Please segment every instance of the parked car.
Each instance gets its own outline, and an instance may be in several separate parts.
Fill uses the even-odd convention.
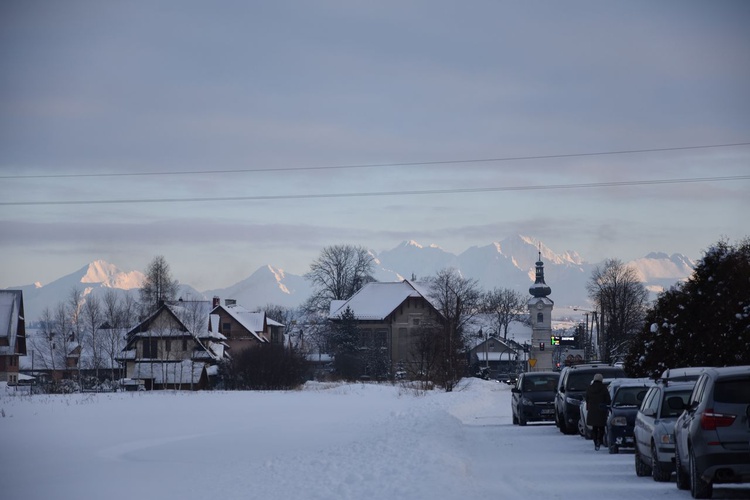
[[[711,498],[714,484],[725,483],[745,483],[750,481],[750,365],[706,369],[696,383],[684,412],[678,418],[675,424],[675,467],[677,488],[690,489],[693,498]]]
[[[554,421],[555,416],[554,405],[555,393],[560,374],[552,371],[545,371],[541,372],[527,372],[519,375],[516,386],[512,388],[512,412],[513,424],[526,425],[527,422],[548,421]]]
[[[689,381],[697,381],[700,376],[708,367],[680,367],[678,368],[667,368],[662,374],[659,380],[668,380],[672,382]]]
[[[677,417],[683,412],[696,381],[689,381],[675,382],[668,379],[660,381],[648,391],[636,416],[634,432],[635,444],[635,467],[636,475],[641,476],[651,475],[655,481],[669,481],[674,470],[674,427]]]
[[[580,402],[596,373],[601,373],[604,378],[618,378],[627,376],[622,368],[615,367],[605,364],[581,364],[562,368],[555,398],[555,421],[561,432],[565,434],[573,434],[577,432],[580,415]]]
[[[617,454],[621,448],[634,448],[634,434],[635,417],[648,390],[654,383],[652,379],[631,379],[623,378],[613,380],[608,387],[612,401],[606,425],[604,438],[610,454]]]

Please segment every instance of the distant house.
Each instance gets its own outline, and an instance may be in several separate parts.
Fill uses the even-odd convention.
[[[189,389],[196,390],[206,388],[208,384],[208,377],[215,372],[217,363],[227,357],[225,338],[221,333],[209,330],[209,323],[217,322],[218,318],[210,318],[202,311],[196,309],[193,304],[176,303],[163,305],[145,320],[128,332],[125,347],[119,359],[126,365],[126,377],[132,380],[142,380],[146,389]]]
[[[405,368],[412,362],[419,337],[428,327],[442,324],[444,318],[427,297],[425,288],[421,284],[404,280],[400,282],[372,282],[366,284],[347,301],[332,301],[329,318],[334,323],[339,322],[347,309],[352,312],[362,336],[362,346],[379,346],[386,351],[392,375]]]
[[[217,322],[212,321],[208,328],[212,331],[218,332],[226,338],[226,343],[230,349],[230,353],[237,353],[248,348],[268,343],[283,345],[284,339],[284,325],[270,318],[263,312],[252,312],[237,303],[232,299],[225,299],[223,306],[218,296],[213,299],[213,308],[210,313],[212,317],[218,318]]]
[[[26,355],[26,337],[22,290],[0,290],[0,381],[13,385],[17,384],[19,379],[19,357]]]
[[[469,351],[470,366],[475,369],[489,369],[489,374],[491,378],[495,378],[502,373],[517,373],[523,367],[523,347],[513,341],[493,336],[489,336],[488,338],[483,340]]]

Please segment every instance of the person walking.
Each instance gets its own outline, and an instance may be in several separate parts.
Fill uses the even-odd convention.
[[[595,374],[591,385],[587,388],[586,395],[587,423],[592,426],[595,449],[598,451],[603,441],[604,433],[608,412],[608,408],[611,403],[611,399],[607,388],[603,382],[603,375],[600,373]]]

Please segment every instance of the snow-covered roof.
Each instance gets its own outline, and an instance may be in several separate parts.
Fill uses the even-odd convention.
[[[335,310],[331,310],[329,317],[333,319],[339,318],[346,309],[350,308],[357,320],[383,320],[389,315],[409,297],[424,297],[407,280],[400,282],[371,282],[366,284],[353,296],[342,304]]]
[[[230,305],[220,306],[234,319],[239,323],[261,342],[267,341],[263,338],[262,338],[259,332],[263,333],[264,325],[265,313],[259,312],[251,312],[242,306],[234,304]]]
[[[202,362],[194,362],[190,360],[186,360],[181,362],[160,362],[156,361],[150,362],[135,363],[131,379],[153,379],[155,384],[197,384],[200,380],[202,373],[205,369],[205,364]]]

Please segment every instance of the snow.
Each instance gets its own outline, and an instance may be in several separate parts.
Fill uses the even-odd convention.
[[[315,499],[522,499],[684,499],[690,496],[672,484],[635,477],[632,454],[609,455],[605,450],[595,452],[591,443],[577,436],[564,436],[551,424],[512,426],[509,385],[468,378],[452,393],[436,391],[421,393],[400,385],[308,383],[303,390],[284,392],[155,392],[22,396],[0,385],[0,447],[3,451],[0,475],[4,498],[17,500],[98,498],[117,499]],[[745,486],[715,489],[715,498],[744,498],[750,494]]]

